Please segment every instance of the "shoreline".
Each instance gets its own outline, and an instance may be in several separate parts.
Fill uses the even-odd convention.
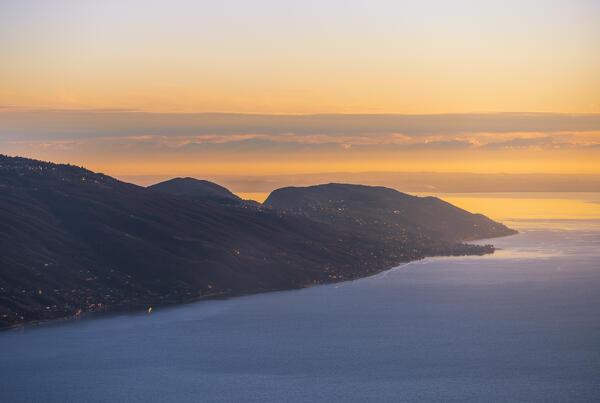
[[[339,279],[332,279],[332,281],[317,283],[311,283],[296,287],[251,290],[243,292],[223,292],[170,302],[160,302],[148,304],[140,304],[136,306],[131,306],[117,305],[113,308],[109,310],[81,312],[71,315],[49,319],[41,320],[34,320],[16,324],[5,327],[0,327],[0,332],[9,331],[14,331],[28,327],[55,324],[61,321],[69,321],[81,319],[89,320],[94,317],[128,312],[135,313],[142,312],[150,307],[153,309],[157,307],[173,307],[190,304],[202,301],[232,298],[253,295],[271,292],[299,290],[316,286],[330,285],[334,284],[354,281],[375,276],[380,274],[408,264],[430,258],[447,257],[481,256],[494,254],[496,250],[495,246],[491,245],[493,249],[487,253],[455,254],[438,255],[424,256],[419,258],[406,261],[398,262],[375,271],[371,272],[351,278]],[[465,242],[483,241],[517,235],[518,233],[503,235],[492,238],[471,239]]]

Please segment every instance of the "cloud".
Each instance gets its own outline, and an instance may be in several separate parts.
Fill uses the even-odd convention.
[[[463,140],[450,140],[446,141],[428,141],[408,144],[400,147],[404,149],[437,150],[452,150],[472,148],[474,145],[472,142]]]
[[[43,151],[74,155],[81,153],[116,156],[134,153],[140,156],[159,155],[215,156],[235,153],[286,155],[290,154],[327,153],[354,155],[361,153],[389,153],[419,151],[554,149],[571,149],[594,150],[600,147],[600,114],[577,115],[508,113],[491,114],[421,115],[255,115],[233,114],[162,114],[125,110],[29,110],[6,107],[0,109],[0,142],[3,152],[27,155],[37,155]]]
[[[540,147],[548,147],[553,145],[553,141],[552,137],[548,136],[543,137],[527,138],[518,137],[507,141],[497,142],[490,142],[479,147],[482,149],[512,149],[529,148],[533,146]]]
[[[341,114],[299,115],[221,114],[183,114],[151,113],[129,110],[34,110],[7,108],[0,110],[0,138],[13,140],[93,138],[108,137],[124,137],[145,135],[158,136],[242,135],[252,133],[273,136],[296,136],[369,137],[383,134],[414,137],[461,135],[476,133],[536,132],[541,133],[600,131],[600,114],[499,113],[481,114],[392,115]]]
[[[4,142],[4,148],[16,153],[22,153],[28,150],[69,151],[75,152],[87,150],[89,152],[108,153],[112,155],[134,153],[141,156],[145,154],[180,155],[204,155],[267,154],[276,155],[310,153],[386,153],[418,151],[441,151],[476,150],[489,151],[529,149],[578,149],[587,150],[600,148],[600,143],[574,138],[570,141],[565,141],[565,136],[519,137],[521,133],[502,141],[489,141],[495,139],[487,134],[483,136],[472,134],[465,138],[448,136],[406,137],[400,138],[387,134],[355,137],[328,135],[309,136],[295,135],[284,136],[257,134],[235,135],[168,136],[156,135],[148,135],[65,140],[10,140]]]

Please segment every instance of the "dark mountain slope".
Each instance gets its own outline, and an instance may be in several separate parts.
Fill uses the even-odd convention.
[[[227,204],[212,200],[175,196],[124,183],[107,176],[76,167],[0,155],[0,328],[37,320],[65,317],[79,312],[126,309],[186,301],[207,297],[302,287],[311,284],[343,280],[372,274],[407,260],[439,254],[479,254],[493,251],[492,246],[476,246],[444,242],[415,237],[403,242],[380,235],[380,231],[351,231],[353,227],[336,225],[301,215],[239,203]]]
[[[209,200],[201,201],[167,195],[123,182],[73,166],[58,165],[19,158],[1,157],[0,162],[0,311],[1,325],[70,315],[78,311],[123,307],[172,302],[218,294],[229,294],[298,287],[329,278],[321,271],[328,262],[336,262],[337,268],[356,267],[350,252],[335,243],[336,235],[322,225],[299,217],[281,217],[276,212],[244,206],[226,206]]]
[[[148,189],[168,194],[180,196],[188,196],[197,199],[210,199],[220,201],[241,201],[241,199],[226,188],[210,181],[194,179],[194,178],[187,177],[185,178],[175,178],[149,186]]]
[[[355,231],[372,234],[378,232],[383,236],[392,237],[402,237],[406,234],[416,237],[425,237],[435,241],[456,242],[514,234],[516,232],[480,214],[473,214],[434,197],[418,197],[405,194],[389,188],[347,184],[332,183],[323,185],[304,187],[290,187],[278,189],[272,192],[264,204],[276,208],[296,212],[334,225],[339,228],[345,227],[345,231]]]

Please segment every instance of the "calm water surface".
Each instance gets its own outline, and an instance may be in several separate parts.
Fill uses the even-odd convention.
[[[0,332],[0,402],[134,402],[263,401],[283,402],[380,401],[600,401],[600,221],[551,221],[515,221],[508,224],[521,230],[521,234],[492,241],[502,249],[492,256],[429,259],[404,265],[376,276],[352,282],[193,304],[142,313],[69,321]]]

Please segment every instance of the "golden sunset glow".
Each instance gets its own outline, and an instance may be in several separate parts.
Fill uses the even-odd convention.
[[[458,113],[516,111],[570,113],[600,113],[600,53],[598,49],[598,4],[587,1],[556,2],[534,1],[529,2],[429,1],[424,2],[360,1],[255,2],[133,1],[79,2],[75,1],[41,2],[28,0],[1,4],[0,46],[2,50],[0,105],[34,108],[123,108],[159,112],[330,113]]]
[[[76,164],[144,185],[168,176],[220,177],[224,176],[307,175],[329,173],[404,172],[600,175],[600,29],[595,17],[600,14],[599,4],[587,1],[553,2],[408,1],[206,2],[187,1],[77,2],[68,0],[56,2],[21,1],[0,3],[0,145],[3,153]],[[233,191],[261,193],[266,190],[243,188]]]
[[[488,194],[484,195],[468,195],[439,195],[442,199],[471,212],[478,213],[484,213],[491,218],[504,221],[517,218],[540,219],[563,219],[567,220],[600,219],[600,194],[573,194],[579,198],[566,199],[564,194],[545,195],[535,194],[517,194],[499,195]]]
[[[294,3],[273,1],[208,3],[177,0],[170,2],[11,2],[0,6],[3,16],[0,104],[36,108],[130,108],[156,112],[333,113],[456,113],[512,111],[599,113],[600,57],[598,50],[597,4],[580,0],[568,3],[445,1],[413,2],[312,2]],[[188,13],[179,13],[180,7],[186,7]]]
[[[320,155],[307,158],[301,156],[256,156],[241,160],[198,161],[191,158],[187,160],[166,160],[153,162],[143,159],[131,161],[112,161],[108,164],[103,161],[96,162],[93,158],[80,161],[91,169],[102,172],[125,176],[167,174],[172,176],[193,175],[239,175],[308,174],[326,172],[354,172],[377,171],[421,172],[426,171],[447,172],[518,173],[535,173],[539,172],[562,173],[599,173],[600,163],[597,152],[579,153],[547,153],[539,158],[532,159],[530,151],[512,152],[510,156],[500,152],[473,156],[466,152],[452,154],[436,153],[382,154],[377,156],[363,155],[358,156]],[[73,159],[74,164],[80,162]]]

